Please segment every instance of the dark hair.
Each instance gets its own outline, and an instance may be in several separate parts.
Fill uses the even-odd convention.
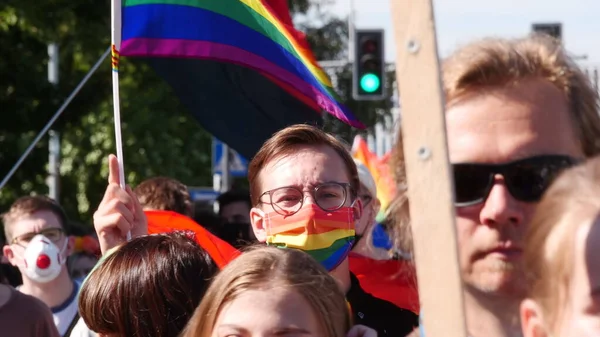
[[[97,266],[90,274],[81,289],[79,300],[79,312],[84,321],[92,331],[113,336],[138,336],[171,337],[178,336],[200,302],[212,277],[217,269],[209,254],[196,243],[191,232],[173,232],[168,234],[156,234],[136,238],[120,247]]]
[[[13,239],[11,233],[12,225],[22,217],[29,216],[40,211],[49,211],[56,215],[66,235],[70,234],[70,231],[68,219],[62,207],[54,200],[46,196],[40,195],[34,196],[25,196],[18,199],[13,203],[8,211],[2,215],[2,219],[4,226],[4,232],[7,244]]]
[[[186,185],[174,179],[165,177],[155,177],[143,181],[133,190],[143,208],[148,209],[171,211],[193,218],[193,211],[192,202]]]
[[[252,205],[249,191],[243,190],[230,190],[220,195],[217,199],[219,206],[220,212],[223,207],[236,202],[242,202],[247,203],[249,208],[252,208]]]
[[[266,141],[251,161],[248,167],[248,177],[252,204],[256,206],[259,202],[261,183],[259,177],[260,173],[266,165],[274,159],[293,153],[302,147],[317,146],[326,146],[331,148],[338,154],[345,164],[350,182],[351,186],[351,192],[354,198],[360,186],[356,164],[345,144],[330,134],[314,126],[303,124],[299,124],[290,126],[275,133],[271,138]]]

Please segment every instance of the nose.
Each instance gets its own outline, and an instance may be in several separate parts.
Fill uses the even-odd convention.
[[[50,266],[51,262],[51,261],[48,255],[44,254],[40,254],[42,255],[39,255],[36,261],[36,266],[41,269],[46,269]]]
[[[523,224],[524,215],[524,211],[519,203],[509,192],[502,177],[500,176],[495,177],[494,184],[480,212],[480,223],[487,226],[494,227],[508,225],[517,226]]]
[[[316,204],[316,200],[315,200],[313,195],[312,194],[307,192],[307,193],[304,194],[303,199],[303,206],[305,205],[312,204]]]

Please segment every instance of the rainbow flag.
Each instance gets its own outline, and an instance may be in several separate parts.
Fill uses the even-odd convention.
[[[206,110],[220,109],[220,113],[207,112],[216,118],[228,119],[224,109],[245,109],[239,115],[255,111],[257,115],[274,113],[271,109],[278,109],[277,114],[293,114],[297,110],[303,110],[296,119],[275,118],[279,124],[294,123],[306,118],[306,109],[316,117],[325,111],[353,127],[364,128],[363,124],[340,102],[326,73],[319,67],[305,41],[300,41],[301,35],[273,10],[265,0],[123,0],[121,11],[121,34],[116,52],[121,56],[149,58],[151,64],[174,88],[178,96],[202,96],[199,98],[187,97],[188,106]],[[298,102],[289,105],[289,99],[283,93],[292,97]],[[244,99],[251,104],[240,104],[239,99]],[[227,142],[227,138],[213,133],[217,137]],[[272,82],[270,86],[265,84],[264,79]],[[204,63],[204,67],[198,68],[198,62]],[[256,74],[262,76],[262,81],[256,78]],[[229,118],[228,128],[234,122]],[[158,60],[170,59],[167,63]]]
[[[377,189],[377,197],[381,204],[381,208],[376,220],[381,223],[385,218],[385,214],[396,193],[395,183],[390,170],[389,164],[390,152],[381,157],[377,157],[377,155],[369,150],[367,142],[361,136],[356,136],[353,143],[352,150],[352,157],[364,164],[369,170],[375,181]]]

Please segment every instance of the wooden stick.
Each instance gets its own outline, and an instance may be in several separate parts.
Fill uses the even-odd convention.
[[[395,30],[396,59],[396,72],[403,112],[401,117],[411,218],[423,325],[427,337],[463,337],[467,335],[465,323],[463,292],[458,260],[455,223],[455,213],[452,194],[453,188],[446,140],[443,91],[441,87],[432,0],[391,0],[392,18]]]

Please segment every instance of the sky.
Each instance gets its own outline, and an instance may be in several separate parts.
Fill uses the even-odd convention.
[[[589,59],[579,62],[583,65],[600,65],[600,0],[438,0],[434,0],[434,7],[438,44],[438,51],[441,57],[446,56],[457,47],[473,40],[486,36],[517,37],[530,33],[532,23],[562,22],[563,40],[568,51],[575,55],[587,55]],[[394,63],[393,30],[390,12],[390,1],[417,1],[415,0],[331,0],[335,3],[327,7],[328,11],[340,17],[345,17],[349,14],[351,1],[354,1],[356,17],[356,28],[376,28],[385,30],[386,48],[386,61]]]

